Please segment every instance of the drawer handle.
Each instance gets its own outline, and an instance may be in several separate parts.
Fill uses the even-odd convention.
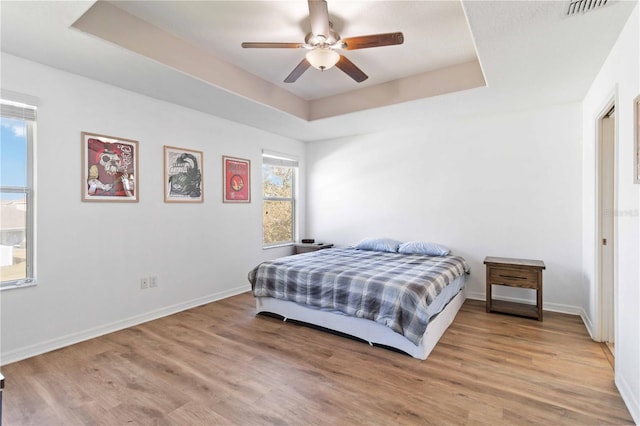
[[[518,279],[523,280],[527,280],[527,278],[526,277],[516,276],[508,275],[504,275],[500,274],[500,277],[503,278]]]

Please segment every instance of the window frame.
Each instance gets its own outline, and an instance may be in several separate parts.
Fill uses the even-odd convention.
[[[299,169],[299,165],[298,160],[294,157],[289,155],[263,151],[262,158],[262,203],[263,207],[262,228],[262,241],[263,249],[267,249],[279,247],[290,246],[296,243],[297,235],[297,185]],[[281,241],[270,243],[265,243],[264,236],[265,225],[264,216],[264,205],[266,201],[287,202],[291,202],[292,215],[291,232],[292,239],[287,241]],[[277,167],[287,167],[293,169],[292,178],[291,197],[285,197],[267,196],[264,192],[264,166]]]
[[[0,291],[33,286],[36,285],[35,250],[35,173],[35,142],[36,114],[37,106],[15,101],[2,97],[0,101],[2,108],[0,111],[0,117],[10,119],[21,120],[25,123],[26,131],[26,186],[3,186],[0,181],[0,193],[25,193],[26,210],[25,217],[26,266],[25,277],[26,278],[2,281],[0,277]],[[20,108],[25,112],[20,116]],[[11,111],[4,110],[7,106]],[[30,110],[30,113],[24,110]]]

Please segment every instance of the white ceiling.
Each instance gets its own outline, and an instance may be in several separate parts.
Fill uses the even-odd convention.
[[[293,42],[301,43],[310,29],[308,4],[305,0],[282,1],[211,1],[179,2],[117,1],[114,5],[150,23],[182,38],[306,100],[321,98],[477,59],[474,46],[461,3],[454,1],[361,1],[329,0],[328,7],[333,29],[344,38],[354,36],[402,31],[406,41],[401,45],[341,52],[370,76],[365,82],[358,84],[336,68],[321,72],[311,68],[294,84],[283,83],[284,79],[303,58],[306,49],[241,49],[240,44],[244,41]]]
[[[328,0],[329,13],[336,30],[344,37],[399,31],[405,33],[404,45],[342,52],[371,77],[359,85],[337,69],[320,72],[311,68],[293,85],[281,82],[302,58],[304,51],[295,49],[241,49],[241,41],[301,41],[309,30],[307,1],[161,1],[102,3],[98,6],[116,9],[122,14],[91,22],[118,30],[102,38],[72,26],[95,5],[93,1],[4,1],[0,1],[2,51],[160,99],[300,140],[316,140],[406,126],[423,125],[425,121],[535,107],[581,100],[599,69],[637,1],[612,0],[600,10],[573,17],[564,16],[568,1],[368,1]],[[449,81],[463,63],[474,63],[477,54],[485,84],[458,86]],[[216,70],[225,68],[236,72],[238,81],[217,80]],[[145,21],[158,37],[141,41],[142,28]],[[370,105],[363,102],[374,96],[388,98]],[[403,90],[415,96],[394,97]],[[139,25],[127,29],[128,18]],[[158,40],[171,41],[157,46]]]

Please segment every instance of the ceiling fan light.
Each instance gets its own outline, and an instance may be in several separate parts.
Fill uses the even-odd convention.
[[[307,60],[313,67],[322,71],[328,69],[332,67],[337,63],[340,58],[339,54],[333,50],[328,48],[318,48],[308,51],[305,56]]]

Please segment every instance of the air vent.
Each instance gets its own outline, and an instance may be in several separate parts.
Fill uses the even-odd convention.
[[[611,3],[611,0],[571,0],[568,5],[567,16],[571,16],[575,15],[582,14],[596,10],[608,4],[608,2]]]

